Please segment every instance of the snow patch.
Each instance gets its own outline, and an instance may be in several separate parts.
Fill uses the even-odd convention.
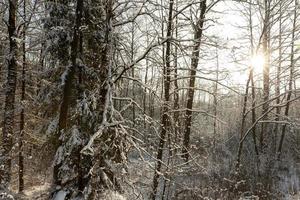
[[[126,198],[117,192],[116,191],[106,190],[103,194],[101,199],[106,200],[127,200]]]
[[[0,192],[0,200],[14,200],[14,197],[11,195],[5,192]]]
[[[52,121],[51,121],[47,128],[46,133],[47,136],[49,136],[53,134],[57,129],[59,120],[58,121],[58,117],[57,117]]]
[[[65,191],[59,191],[55,196],[54,200],[65,200],[65,198],[67,194],[67,192]]]
[[[70,69],[69,70],[70,66],[68,66],[66,70],[65,70],[61,76],[61,86],[65,85],[66,79],[69,77],[67,77],[69,73]]]

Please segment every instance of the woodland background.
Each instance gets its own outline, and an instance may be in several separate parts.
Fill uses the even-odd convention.
[[[55,200],[106,199],[152,199],[296,199],[299,191],[299,153],[300,149],[299,120],[299,51],[300,47],[299,0],[293,0],[129,0],[0,0],[0,122],[0,199],[51,199]]]

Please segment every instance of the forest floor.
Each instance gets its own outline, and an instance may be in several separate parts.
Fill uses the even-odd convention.
[[[33,186],[27,189],[24,193],[25,193],[23,197],[22,196],[22,200],[44,200],[48,199],[49,187],[50,189],[51,185],[50,183],[46,183],[43,185],[39,185]],[[296,195],[291,196],[286,199],[287,200],[300,200],[300,194],[296,194]],[[241,198],[238,200],[247,200]],[[145,198],[146,197],[141,197],[145,200],[148,200],[143,198]],[[126,199],[129,200],[133,200],[131,199]],[[133,198],[136,199],[136,198],[137,197]]]
[[[145,156],[144,155],[145,159],[141,159],[137,154],[130,156],[129,162],[127,164],[128,170],[126,174],[118,174],[118,176],[123,177],[120,181],[124,184],[124,194],[121,194],[128,200],[147,200],[148,195],[151,191],[151,187],[153,175],[153,167],[155,164],[150,157]],[[46,179],[44,176],[40,176],[36,179],[27,177],[29,181],[32,185],[28,185],[25,189],[24,194],[21,199],[24,200],[47,200],[49,197],[49,190],[51,187],[51,180]],[[204,177],[200,178],[195,177],[191,180],[187,177],[183,175],[181,176],[179,172],[178,174],[174,175],[177,183],[182,183],[188,180],[192,185],[194,180],[195,190],[201,189],[196,183]],[[300,193],[295,195],[286,197],[286,198],[282,200],[300,200]],[[246,200],[246,198],[241,198],[237,200]],[[226,199],[219,199],[222,200],[228,200]],[[107,198],[110,200],[112,198]],[[119,171],[122,172],[122,170]]]
[[[46,199],[48,195],[49,189],[51,186],[51,184],[50,183],[46,183],[42,185],[39,185],[33,186],[24,191],[25,195],[25,199],[32,200],[42,200]]]

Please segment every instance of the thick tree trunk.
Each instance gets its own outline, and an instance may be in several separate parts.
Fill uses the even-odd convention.
[[[8,188],[11,178],[11,160],[12,160],[11,156],[13,143],[14,131],[13,132],[14,127],[14,123],[15,95],[16,88],[17,70],[17,62],[16,57],[17,57],[16,24],[16,17],[18,2],[17,0],[9,0],[9,19],[8,23],[9,45],[9,55],[7,58],[8,67],[8,71],[6,87],[6,92],[4,114],[4,120],[2,136],[2,140],[1,163],[2,167],[0,169],[0,183],[1,187]]]
[[[191,63],[191,67],[189,83],[189,87],[187,96],[186,115],[185,126],[183,142],[183,150],[182,148],[183,157],[187,162],[190,154],[188,154],[190,142],[190,137],[192,121],[192,113],[194,97],[195,90],[194,90],[196,78],[195,76],[196,74],[196,70],[198,65],[200,52],[200,47],[202,36],[206,10],[206,0],[202,0],[200,4],[201,13],[196,25],[195,26],[194,41],[195,41],[192,54]]]
[[[80,29],[82,17],[83,7],[83,0],[77,0],[76,17],[75,28],[74,26],[73,40],[71,46],[71,65],[67,70],[67,74],[64,81],[65,81],[63,91],[63,97],[60,109],[59,117],[58,132],[55,138],[55,146],[57,149],[60,145],[60,143],[59,136],[63,133],[61,132],[66,131],[68,118],[68,112],[71,101],[72,92],[73,88],[75,72],[77,66],[76,62],[77,56],[79,50],[80,38]],[[54,181],[56,184],[60,184],[60,181],[58,177],[58,172],[59,166],[54,166],[54,170],[53,175]]]

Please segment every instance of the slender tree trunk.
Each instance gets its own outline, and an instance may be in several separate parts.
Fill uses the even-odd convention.
[[[251,85],[252,100],[251,113],[252,124],[255,124],[256,118],[256,98],[255,87],[253,75],[253,68],[252,68],[250,73]],[[252,134],[254,145],[254,149],[257,156],[257,157],[259,156],[259,152],[257,144],[256,129],[256,125],[255,125],[252,130]]]
[[[0,169],[0,187],[8,188],[11,178],[11,160],[12,160],[11,156],[13,143],[14,131],[13,132],[14,127],[14,123],[15,95],[16,88],[17,70],[17,51],[16,32],[16,17],[18,2],[17,0],[9,0],[9,18],[8,23],[9,45],[9,56],[7,57],[8,69],[6,88],[5,104],[4,113],[4,119],[2,137],[2,147],[1,163],[2,167]]]
[[[134,60],[134,44],[135,36],[134,38],[135,31],[134,22],[132,22],[131,33],[131,56],[130,54],[131,58],[130,57],[132,63]],[[132,113],[133,125],[135,125],[136,112],[135,109],[135,104],[133,104],[132,107]],[[135,85],[133,80],[132,82],[132,98],[134,102],[135,100]],[[135,78],[135,69],[133,66],[132,71],[132,78]]]
[[[22,193],[24,189],[24,166],[23,147],[24,132],[25,122],[25,111],[24,106],[26,105],[23,105],[25,100],[26,82],[26,42],[26,27],[24,24],[23,37],[23,41],[22,45],[23,55],[22,72],[21,89],[21,104],[22,106],[20,116],[20,124],[19,143],[19,150],[18,154],[19,160],[19,168],[18,172],[19,180],[19,193]],[[23,0],[23,17],[26,24],[26,0]]]
[[[196,70],[198,65],[200,52],[200,47],[202,36],[206,10],[206,0],[202,0],[200,4],[200,17],[197,22],[195,26],[194,41],[195,41],[192,54],[191,63],[191,67],[189,83],[189,87],[187,96],[186,115],[185,126],[183,142],[183,150],[182,148],[183,157],[187,163],[189,157],[188,150],[189,152],[190,138],[191,129],[192,121],[192,113],[194,97],[195,90],[194,89],[196,79],[195,74],[196,76]]]
[[[150,114],[150,98],[151,90],[147,95],[147,89],[145,86],[144,90],[143,99],[143,107],[144,121],[145,139],[146,147],[149,148],[150,146],[150,136],[152,135],[151,132],[151,124],[149,125],[147,129],[147,96],[148,94],[149,108],[149,116]],[[146,87],[148,82],[149,61],[150,60],[146,59],[146,70],[145,72],[144,83]],[[147,37],[147,41],[146,42],[148,47],[149,42],[149,38],[147,33],[146,39]]]
[[[238,150],[236,166],[236,169],[238,169],[240,165],[241,155],[242,154],[243,142],[242,140],[244,136],[244,132],[246,119],[246,112],[248,97],[249,89],[250,79],[250,75],[249,73],[249,77],[246,84],[246,89],[243,100],[242,118],[241,124],[240,137],[240,141]]]
[[[242,140],[244,136],[244,132],[246,116],[245,117],[246,112],[246,108],[248,99],[249,87],[251,81],[252,104],[251,112],[252,114],[251,120],[252,118],[252,123],[254,126],[252,129],[252,133],[256,155],[258,155],[258,150],[256,142],[256,130],[255,125],[256,117],[255,104],[256,98],[254,80],[253,76],[254,70],[254,65],[250,67],[249,77],[247,81],[246,88],[243,105],[242,117],[240,141],[238,151],[236,167],[239,168],[243,145],[243,141]],[[253,35],[253,31],[252,12],[252,2],[250,2],[249,11],[249,19],[250,35],[251,53],[251,57],[255,56],[254,55],[254,50]]]
[[[168,19],[167,34],[167,38],[170,38],[169,39],[166,44],[166,56],[165,61],[166,59],[166,64],[163,71],[164,71],[163,75],[164,81],[164,100],[163,111],[161,120],[161,124],[162,124],[160,136],[158,149],[157,156],[157,162],[154,174],[153,181],[153,191],[152,191],[150,199],[154,200],[156,199],[158,184],[159,186],[159,179],[161,171],[163,154],[163,150],[168,129],[170,121],[169,116],[169,110],[170,86],[170,82],[171,54],[171,43],[170,39],[172,34],[172,26],[173,10],[174,0],[170,0],[169,3],[169,14]]]
[[[152,119],[154,116],[154,112],[155,108],[154,107],[154,96],[152,91],[150,91],[148,104],[149,110],[149,115]],[[153,78],[154,80],[154,67],[152,64],[151,69],[151,74],[150,85],[154,85]],[[151,127],[151,124],[150,125]]]
[[[213,111],[214,115],[213,130],[213,146],[215,150],[216,144],[216,139],[218,130],[217,129],[217,120],[218,104],[217,96],[218,94],[218,84],[216,81],[214,88],[214,92],[213,99],[214,107]],[[217,82],[219,78],[219,60],[218,47],[216,47],[216,60],[217,62],[216,77]]]
[[[250,73],[251,88],[252,98],[251,114],[252,124],[255,124],[256,118],[256,95],[254,77],[254,66],[251,66]],[[255,56],[254,55],[254,45],[253,32],[253,28],[252,9],[252,2],[250,2],[249,11],[250,15],[249,13],[250,21],[249,19],[250,34],[251,52],[251,57]],[[252,130],[252,134],[254,145],[254,149],[258,160],[259,153],[256,136],[256,125],[255,125]]]
[[[279,104],[280,102],[280,79],[282,60],[282,21],[282,1],[280,1],[279,21],[279,45],[278,49],[279,51],[279,55],[276,76],[276,83],[275,88],[276,96],[278,96],[278,98],[276,100],[276,104]],[[275,152],[277,149],[277,140],[279,128],[279,124],[278,123],[275,123],[275,131],[274,129],[275,138],[274,146]],[[278,122],[280,119],[281,109],[282,108],[278,107],[276,109],[276,116],[275,121]]]
[[[177,46],[174,46],[174,85],[174,103],[173,107],[175,111],[174,114],[174,128],[175,136],[174,140],[175,144],[176,145],[178,141],[178,138],[180,130],[179,112],[176,111],[179,109],[179,88],[177,79],[178,77],[178,50]],[[177,40],[178,36],[178,18],[176,15],[175,24],[175,37]],[[176,8],[178,5],[178,0],[176,0]],[[175,150],[175,155],[176,153],[176,148]]]
[[[263,75],[263,99],[264,103],[262,107],[262,111],[263,113],[267,112],[268,108],[269,108],[269,104],[268,100],[269,100],[270,80],[270,69],[269,65],[270,61],[269,58],[270,58],[268,45],[269,41],[270,31],[270,0],[264,0],[264,6],[265,12],[264,17],[263,38],[263,43],[262,41],[264,55],[265,59],[266,59],[264,64]],[[265,147],[266,147],[265,139],[267,131],[268,131],[267,124],[268,123],[262,123],[260,139],[260,147],[262,152]],[[264,121],[268,119],[268,115],[264,115],[266,116],[262,119]]]
[[[236,167],[237,171],[239,169],[241,158],[244,140],[243,141],[244,135],[245,124],[246,118],[246,110],[248,98],[249,88],[250,80],[252,83],[252,98],[255,98],[255,93],[253,79],[253,68],[251,68],[250,71],[246,86],[246,90],[243,103],[242,118],[240,135],[240,139],[237,156]],[[255,105],[255,100],[253,100],[252,105],[252,122],[253,126],[252,130],[252,134],[254,142],[254,146],[256,155],[258,156],[259,154],[256,141],[256,136],[255,127],[256,122]]]
[[[177,57],[178,53],[178,50],[176,45],[174,45],[173,59],[174,65],[174,97],[173,95],[174,100],[173,109],[175,110],[174,113],[173,119],[174,131],[174,144],[176,145],[177,143],[179,131],[179,112],[177,111],[179,108],[179,99],[178,88],[179,90],[177,78],[178,78],[178,71],[177,73],[178,61]],[[171,181],[172,177],[169,175],[167,175],[164,181],[164,185],[163,189],[162,200],[168,199],[170,190]],[[176,154],[176,147],[174,152],[173,153],[172,146],[172,139],[171,134],[168,134],[168,154],[167,167],[169,168],[172,161],[173,154]],[[178,27],[177,29],[178,22],[178,18],[177,15],[175,19],[175,24],[172,33],[173,36],[175,32],[175,37],[177,40],[178,36]],[[178,6],[178,0],[176,0],[175,5]]]
[[[144,88],[143,103],[144,120],[144,128],[146,131],[147,125],[146,119],[147,111],[147,88]],[[149,66],[149,62],[150,61],[146,60],[146,69],[144,81],[145,85],[147,85],[148,81],[148,74]]]
[[[86,175],[84,169],[88,162],[85,162],[84,158],[83,160],[80,152],[83,147],[82,143],[80,146],[79,144],[78,152],[76,152],[77,162],[75,161],[76,162],[76,166],[78,169],[78,189],[79,191],[83,191],[86,186],[85,180],[87,180]],[[77,89],[78,95],[77,93],[78,99],[78,101],[82,101],[84,97],[83,98],[84,92],[83,86],[84,82],[84,75],[83,71],[82,66],[79,66],[78,75],[78,82]],[[78,116],[77,123],[78,127],[82,126],[84,111],[84,106],[82,105],[80,109],[80,115]],[[82,58],[83,54],[83,34],[80,32],[79,53],[78,57],[81,58]],[[85,163],[85,167],[84,165]]]
[[[291,49],[290,64],[290,68],[289,83],[288,88],[287,101],[284,114],[285,118],[287,118],[289,114],[290,102],[289,102],[291,98],[292,94],[293,84],[294,71],[295,65],[294,55],[295,51],[294,49],[295,43],[295,35],[297,18],[298,0],[295,0],[294,17],[293,22],[293,26],[291,44]],[[278,148],[277,155],[278,160],[279,160],[282,152],[282,150],[284,139],[285,137],[287,124],[285,123],[282,128],[282,130]]]
[[[44,41],[41,45],[41,48],[39,58],[39,68],[38,68],[40,72],[42,72],[44,69],[44,64],[45,54],[44,56],[45,50],[45,45]],[[42,73],[39,73],[38,74],[36,78],[36,94],[38,97],[41,87],[42,89]]]
[[[170,166],[170,165],[173,153],[172,151],[172,147],[171,134],[167,134],[168,136],[168,156],[166,166],[167,170]],[[170,180],[171,178],[169,174],[166,174],[164,178],[163,187],[162,196],[162,200],[165,200],[165,198],[169,197],[166,195],[168,191],[167,190],[169,183],[170,185]]]

